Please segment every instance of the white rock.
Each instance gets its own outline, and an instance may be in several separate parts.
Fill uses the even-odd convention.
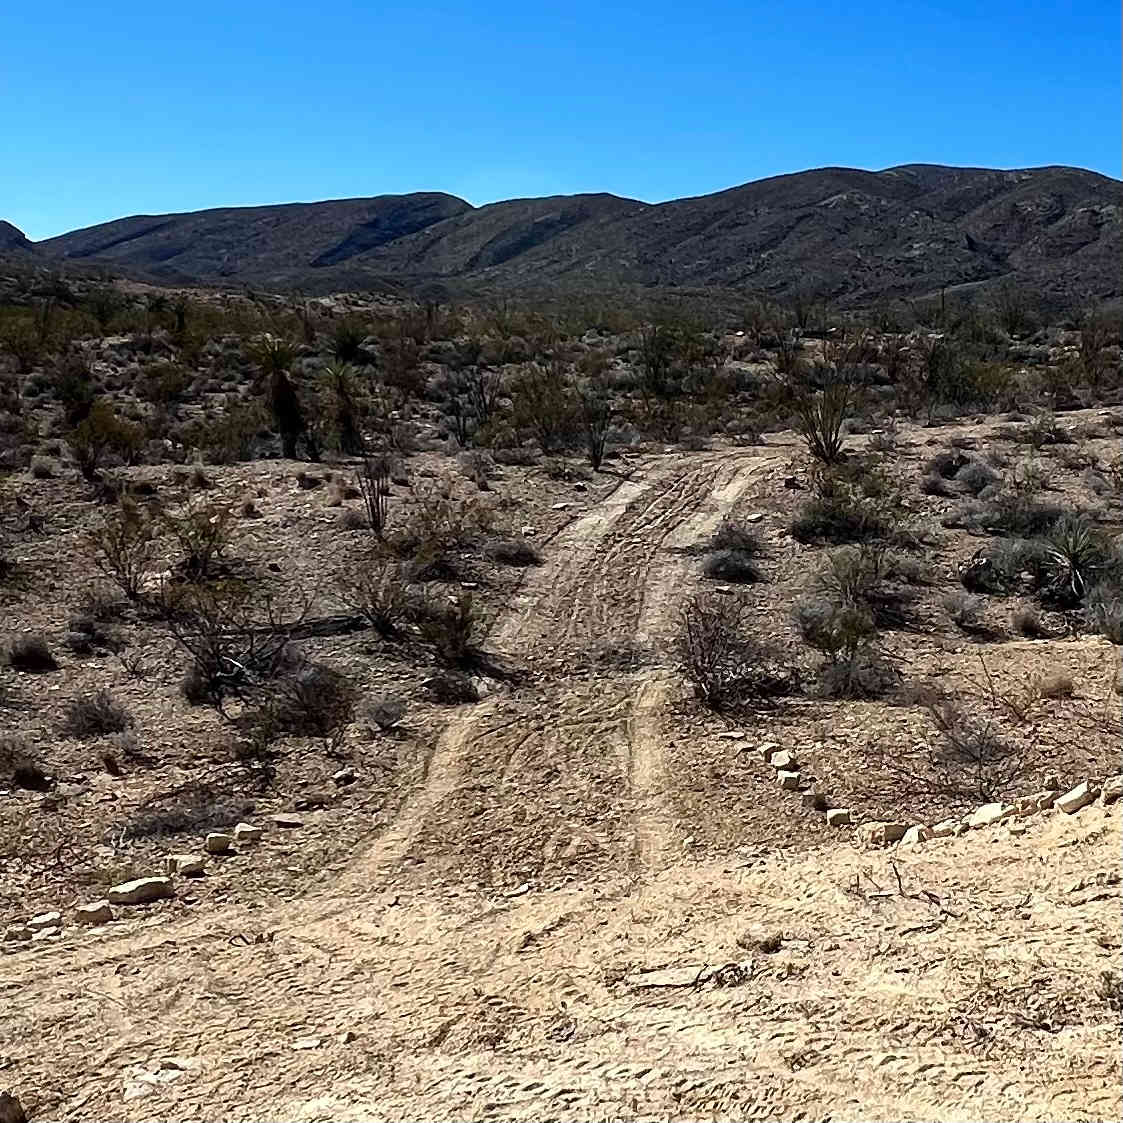
[[[921,824],[915,824],[908,829],[900,841],[900,846],[907,846],[916,845],[927,841],[933,837],[932,831],[929,826]]]
[[[852,820],[850,810],[843,808],[831,808],[826,813],[826,820],[828,825],[833,826],[840,826],[850,824]]]
[[[205,868],[205,858],[197,854],[179,854],[168,856],[164,860],[164,869],[166,875],[195,876],[203,875]]]
[[[170,879],[165,876],[137,879],[111,887],[107,894],[108,904],[135,905],[148,903],[174,895],[174,888]]]
[[[978,829],[995,823],[1013,813],[1013,807],[1008,808],[1001,803],[995,802],[981,806],[967,818],[967,826],[971,829]]]
[[[60,935],[62,930],[60,926],[53,926],[40,929],[33,932],[32,939],[36,942],[42,942],[46,940]]]
[[[759,750],[762,760],[766,763],[770,763],[773,754],[779,751],[779,746],[771,742],[766,742],[761,745]]]
[[[788,750],[781,749],[773,753],[769,762],[776,770],[792,771],[798,768],[798,762],[794,754]]]
[[[1109,804],[1123,798],[1123,775],[1117,775],[1109,778],[1104,782],[1101,797],[1103,804]]]
[[[551,509],[555,511],[563,511],[568,509],[572,504],[568,501],[561,501],[551,505]]]
[[[234,829],[234,838],[237,843],[251,843],[260,841],[263,837],[264,833],[263,828],[244,822],[239,822]]]
[[[294,1040],[292,1047],[295,1050],[309,1050],[318,1048],[321,1043],[321,1037],[309,1036]]]
[[[762,512],[754,512],[746,516],[745,521],[749,523],[759,523],[764,517]]]
[[[110,922],[113,918],[113,913],[108,900],[103,899],[89,904],[78,906],[75,910],[75,920],[77,924],[92,925],[98,925]]]
[[[343,768],[334,773],[332,777],[334,783],[340,786],[345,786],[355,782],[356,776],[353,770],[349,768]]]
[[[225,854],[230,850],[233,840],[231,834],[224,832],[212,832],[207,834],[204,843],[204,848],[208,854]]]
[[[799,787],[800,779],[800,773],[797,771],[779,771],[777,774],[777,780],[781,788],[785,790],[794,790]]]
[[[908,828],[905,824],[890,822],[873,822],[862,824],[857,831],[858,839],[865,848],[882,847],[898,841],[904,836]]]
[[[961,830],[962,826],[959,820],[949,818],[942,821],[931,827],[932,837],[938,838],[954,836]]]
[[[533,536],[536,532],[536,528],[532,525],[528,524],[520,527],[520,532],[523,537],[528,537]]]
[[[1073,814],[1094,801],[1098,794],[1097,790],[1086,780],[1055,800],[1054,806],[1066,814]]]
[[[57,911],[50,911],[31,918],[26,925],[34,931],[62,926],[62,919],[61,914]]]

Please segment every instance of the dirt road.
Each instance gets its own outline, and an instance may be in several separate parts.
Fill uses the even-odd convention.
[[[661,713],[672,685],[667,652],[670,623],[692,562],[680,549],[695,542],[779,460],[766,449],[671,462],[622,487],[564,531],[489,645],[545,673],[516,697],[497,696],[459,711],[442,736],[421,784],[394,823],[316,894],[271,908],[216,908],[184,918],[133,921],[0,958],[0,1075],[42,1119],[370,1120],[447,1118],[808,1119],[1104,1119],[1120,1117],[1118,1016],[1095,998],[1102,972],[1119,969],[1118,897],[1106,875],[1102,895],[1070,886],[1118,865],[1119,818],[1104,808],[1036,823],[1022,836],[996,830],[893,853],[863,853],[846,846],[713,863],[689,861],[665,797],[674,780],[662,749]]]

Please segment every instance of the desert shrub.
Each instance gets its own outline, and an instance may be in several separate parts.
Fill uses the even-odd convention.
[[[25,790],[34,791],[47,791],[50,787],[51,781],[42,764],[35,759],[32,748],[24,738],[6,734],[0,734],[0,782],[9,783]]]
[[[929,473],[922,478],[921,489],[924,494],[939,496],[946,498],[954,497],[956,490],[950,481],[937,473]]]
[[[88,541],[93,550],[95,564],[100,571],[113,580],[129,600],[136,601],[140,596],[145,576],[153,556],[154,530],[151,520],[134,505],[124,501],[116,510],[104,516],[101,527],[91,532]]]
[[[359,698],[359,689],[348,677],[325,665],[310,662],[301,664],[291,672],[274,678],[263,688],[256,712],[251,715],[250,722],[256,739],[267,742],[282,734],[321,738],[334,746],[339,744],[354,717]]]
[[[363,617],[380,636],[387,639],[398,639],[402,637],[402,627],[410,609],[409,587],[401,566],[385,558],[376,557],[359,563],[352,571],[341,578],[338,584],[338,595],[348,610]]]
[[[588,388],[584,388],[579,392],[577,410],[578,426],[584,445],[588,461],[593,471],[599,471],[604,458],[611,428],[613,410],[607,396],[602,392]]]
[[[271,681],[283,675],[294,673],[301,662],[292,645],[292,637],[307,615],[309,604],[278,603],[277,599],[232,581],[206,585],[194,583],[164,587],[160,609],[174,640],[189,654],[193,663],[181,688],[188,700],[203,701],[221,710],[228,696],[250,704]]]
[[[975,459],[971,459],[958,470],[955,476],[956,482],[970,495],[977,496],[988,487],[996,486],[1000,482],[1001,478],[997,472],[983,461]]]
[[[710,551],[733,550],[741,552],[751,557],[762,557],[766,552],[766,546],[760,533],[755,527],[732,516],[726,516],[722,521],[707,544]]]
[[[972,531],[1026,538],[1032,538],[1044,534],[1065,512],[1059,505],[1042,503],[1018,490],[1004,488],[988,498],[987,491],[961,512],[958,521]]]
[[[753,638],[748,630],[746,607],[735,598],[700,594],[693,597],[681,610],[675,644],[677,654],[685,676],[693,687],[696,696],[707,706],[719,711],[746,699],[779,693],[788,686],[786,679],[771,669],[763,645]]]
[[[461,665],[470,661],[474,653],[471,643],[474,631],[478,621],[470,593],[461,591],[455,598],[443,600],[432,599],[425,604],[418,621],[423,639],[432,645],[441,659],[451,665]]]
[[[1085,602],[1084,612],[1089,625],[1115,645],[1123,645],[1123,588],[1114,581],[1106,581],[1098,584],[1090,590]]]
[[[162,793],[142,803],[131,815],[125,824],[113,832],[129,839],[137,839],[190,833],[196,835],[211,830],[229,828],[253,812],[254,803],[233,797],[212,785],[193,781]]]
[[[1012,627],[1016,633],[1026,638],[1037,639],[1044,639],[1051,638],[1052,632],[1042,620],[1039,613],[1031,606],[1023,606],[1015,611],[1012,618]]]
[[[944,610],[953,623],[966,632],[975,633],[982,631],[985,608],[985,602],[982,597],[960,590],[948,592],[941,602]]]
[[[5,653],[6,663],[14,670],[32,673],[41,673],[57,670],[59,666],[44,637],[40,635],[28,633],[14,638],[8,642]]]
[[[484,450],[465,450],[457,458],[457,464],[462,474],[467,478],[473,481],[480,490],[489,490],[491,477],[495,474],[495,463],[491,455]]]
[[[349,365],[352,360],[344,360],[326,367],[324,373],[331,399],[329,407],[338,447],[346,455],[359,455],[363,450],[363,439],[360,426],[359,411],[354,387],[355,375],[354,369]]]
[[[68,441],[75,461],[83,477],[88,480],[94,480],[107,454],[115,453],[127,464],[136,464],[144,446],[147,435],[141,426],[118,418],[108,403],[101,399],[94,402],[84,419],[77,424],[70,434]]]
[[[1010,538],[998,540],[977,551],[970,560],[959,567],[960,580],[967,592],[1005,595],[1017,588],[1026,574],[1037,567],[1040,550],[1037,545],[1024,539]]]
[[[804,544],[842,544],[871,540],[907,539],[907,515],[901,483],[882,467],[858,460],[813,474],[814,495],[800,507],[791,525],[792,536]]]
[[[874,613],[866,602],[865,577],[844,572],[843,583],[831,588],[834,578],[824,575],[818,591],[800,599],[795,606],[795,621],[803,641],[824,657],[819,670],[820,687],[829,697],[864,697],[878,693],[885,687],[885,671],[873,654],[873,645],[877,638],[877,626]],[[845,592],[845,585],[857,581],[864,584],[852,594]],[[839,566],[844,570],[849,568],[848,562]]]
[[[1038,692],[1042,698],[1056,700],[1072,698],[1075,693],[1075,684],[1070,674],[1063,671],[1054,671],[1041,677],[1037,685]]]
[[[208,463],[222,465],[249,461],[253,459],[267,422],[265,410],[257,401],[231,406],[216,418],[197,422],[183,430],[181,438],[186,446],[199,449]]]
[[[542,564],[541,554],[535,545],[523,537],[519,536],[497,540],[489,545],[488,552],[492,559],[502,564],[520,567],[536,566]]]
[[[237,515],[234,506],[220,503],[193,503],[180,512],[160,511],[157,516],[161,525],[176,539],[182,555],[179,563],[185,574],[194,580],[203,580],[213,575],[215,564],[230,546]]]
[[[479,539],[490,531],[494,520],[493,508],[480,496],[458,497],[449,479],[442,479],[424,487],[418,486],[415,492],[415,502],[404,524],[394,540],[394,546],[399,552],[417,558],[424,563],[429,563],[447,553],[475,545]]]
[[[1025,767],[1017,749],[1007,740],[997,722],[987,714],[967,710],[953,700],[930,695],[923,702],[937,735],[935,739],[906,746],[898,745],[882,750],[879,755],[883,767],[895,779],[895,787],[987,803],[1008,795],[1024,776]]]
[[[72,353],[57,359],[50,374],[50,382],[56,398],[62,407],[65,422],[68,427],[78,426],[88,415],[94,404],[96,395],[92,376],[89,367],[80,354]]]
[[[30,472],[33,478],[40,480],[53,479],[58,473],[58,463],[49,457],[33,456],[30,465]]]
[[[706,577],[730,583],[750,583],[762,581],[763,574],[755,558],[745,551],[734,549],[723,549],[710,554],[704,562],[703,571]]]
[[[433,700],[443,704],[459,704],[479,702],[479,693],[475,685],[469,677],[456,671],[444,670],[436,673],[425,680],[423,686]]]
[[[71,699],[66,705],[60,731],[66,736],[79,739],[86,739],[120,732],[133,725],[133,718],[126,708],[114,700],[109,691],[103,690]]]

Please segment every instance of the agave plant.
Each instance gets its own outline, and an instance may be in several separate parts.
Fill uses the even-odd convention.
[[[1055,523],[1045,537],[1041,562],[1043,589],[1050,598],[1074,605],[1084,599],[1109,561],[1109,552],[1101,534],[1080,515],[1065,515]]]

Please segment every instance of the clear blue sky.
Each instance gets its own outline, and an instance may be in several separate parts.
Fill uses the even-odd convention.
[[[952,0],[828,3],[740,0],[477,0],[403,0],[192,0],[189,4],[100,0],[11,0],[0,23],[0,213],[36,239],[126,214],[442,189],[477,203],[521,196],[601,190],[652,201],[713,191],[767,175],[832,164],[876,168],[911,162],[1014,167],[1069,163],[1120,176],[1120,11],[1117,0]]]

